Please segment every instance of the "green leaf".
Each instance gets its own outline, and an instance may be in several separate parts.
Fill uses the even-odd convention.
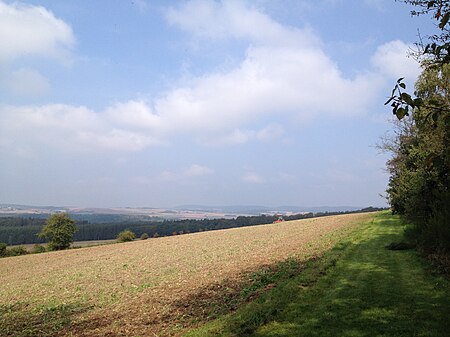
[[[403,119],[406,113],[405,109],[404,108],[401,108],[397,109],[396,113],[395,113],[397,117],[399,120]]]
[[[399,83],[399,86],[404,89],[406,89],[406,87],[405,83]]]
[[[414,106],[419,107],[421,107],[423,105],[423,101],[422,98],[415,98],[414,101]]]
[[[398,83],[400,83],[403,79],[404,81],[404,77],[402,77],[398,79],[397,82]]]
[[[414,107],[414,102],[409,94],[405,93],[402,93],[401,95],[401,99],[409,105],[413,107]]]

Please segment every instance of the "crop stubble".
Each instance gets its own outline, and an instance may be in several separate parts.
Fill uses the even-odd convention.
[[[239,283],[253,271],[291,257],[303,260],[316,256],[332,246],[345,231],[368,218],[370,214],[350,214],[284,222],[275,224],[200,233],[88,248],[0,259],[0,304],[13,307],[19,303],[28,310],[36,310],[50,306],[79,304],[89,309],[72,317],[72,322],[56,334],[71,336],[155,336],[178,334],[176,327],[191,308],[192,297],[203,297],[204,302],[210,297],[226,295],[227,291],[239,291]],[[186,303],[186,311],[181,304]]]

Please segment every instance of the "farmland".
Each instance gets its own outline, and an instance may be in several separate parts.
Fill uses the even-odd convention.
[[[448,278],[436,272],[436,266],[433,267],[414,250],[396,250],[384,249],[388,244],[404,240],[403,234],[405,223],[402,219],[387,212],[375,214],[373,219],[360,225],[356,230],[350,233],[319,259],[307,262],[307,267],[293,277],[285,280],[280,280],[272,291],[266,292],[254,301],[242,306],[234,312],[212,321],[188,333],[185,337],[211,337],[215,336],[230,337],[313,337],[358,336],[362,337],[383,336],[405,337],[416,336],[438,337],[449,336],[450,326],[449,316],[450,310],[450,283]]]
[[[247,283],[250,276],[256,271],[288,259],[303,261],[320,255],[335,244],[358,224],[369,219],[371,214],[350,214],[337,216],[291,221],[269,225],[233,229],[154,239],[143,241],[0,259],[0,301],[1,305],[0,336],[50,336],[54,335],[79,336],[98,336],[113,335],[134,336],[141,335],[152,336],[177,335],[199,322],[210,318],[227,297],[231,302]]]

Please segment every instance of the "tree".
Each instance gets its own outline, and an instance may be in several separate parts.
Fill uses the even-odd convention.
[[[415,55],[422,67],[422,73],[416,84],[414,94],[408,93],[402,77],[398,80],[386,104],[391,104],[393,114],[398,118],[395,136],[382,144],[382,147],[392,153],[392,157],[387,163],[390,177],[387,191],[392,210],[406,218],[414,226],[409,233],[425,251],[450,253],[450,153],[449,149],[450,135],[450,0],[399,0],[414,6],[417,10],[411,11],[412,15],[430,14],[437,22],[437,33],[428,38],[428,43],[424,44],[422,40],[417,43],[418,51]]]
[[[393,114],[398,118],[395,136],[382,144],[382,147],[392,153],[392,158],[386,163],[390,173],[389,184],[387,191],[392,210],[406,218],[413,226],[411,233],[421,247],[427,250],[450,252],[450,84],[450,0],[399,0],[416,7],[410,14],[415,15],[431,14],[437,22],[437,33],[428,37],[428,43],[424,44],[421,39],[417,44],[418,50],[415,56],[422,66],[422,73],[416,84],[414,94],[408,93],[402,77],[398,80],[386,104],[391,104]]]
[[[438,21],[438,33],[428,37],[429,43],[425,44],[421,41],[417,43],[418,51],[415,55],[420,62],[425,72],[432,69],[440,69],[444,66],[450,64],[450,0],[437,0],[433,1],[427,0],[400,0],[405,3],[416,6],[419,9],[411,11],[411,14],[416,16],[427,14],[432,14],[433,18]],[[435,122],[439,117],[448,113],[450,109],[448,102],[444,105],[442,101],[424,100],[418,96],[414,98],[411,94],[406,92],[406,86],[402,78],[399,78],[390,96],[385,105],[390,104],[394,115],[400,120],[409,115],[412,111],[423,107],[428,110],[427,118],[431,118]]]
[[[38,235],[39,237],[43,238],[47,238],[49,241],[48,246],[49,250],[60,250],[69,248],[71,243],[73,242],[73,235],[77,230],[75,223],[70,217],[67,213],[58,213],[52,215],[47,219],[46,224]]]
[[[424,104],[415,108],[410,116],[404,118],[396,123],[396,132],[393,138],[383,142],[382,147],[394,154],[387,164],[390,175],[389,186],[387,192],[393,212],[403,215],[414,227],[414,235],[417,243],[427,250],[434,251],[445,251],[450,252],[450,152],[448,146],[450,142],[450,109],[440,111],[439,119],[429,118],[434,106],[450,106],[450,64],[444,64],[439,67],[426,67],[416,83],[416,95]]]

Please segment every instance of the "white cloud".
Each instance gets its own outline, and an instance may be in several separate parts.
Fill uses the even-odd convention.
[[[46,77],[36,70],[28,68],[13,69],[15,60],[22,59],[48,58],[68,65],[71,61],[71,50],[75,43],[75,39],[71,27],[62,20],[55,17],[53,13],[42,7],[29,5],[18,2],[7,4],[0,0],[0,70],[0,89],[9,95],[20,98],[34,97],[42,95],[49,91],[50,85]]]
[[[127,129],[138,130],[161,130],[161,118],[152,112],[149,106],[144,101],[129,101],[124,103],[118,103],[106,109],[104,118],[117,125],[119,125]]]
[[[0,106],[0,144],[3,148],[16,149],[43,145],[68,150],[82,150],[93,151],[102,150],[137,151],[150,146],[166,143],[173,137],[188,137],[208,145],[240,144],[252,141],[273,141],[283,136],[284,128],[280,121],[301,122],[319,116],[323,118],[330,115],[351,116],[364,113],[384,86],[384,77],[406,63],[401,53],[406,45],[398,41],[381,46],[372,60],[379,72],[365,73],[349,79],[343,75],[334,61],[324,52],[319,38],[309,30],[284,26],[276,22],[262,12],[237,1],[210,2],[202,1],[187,1],[180,7],[170,9],[167,14],[168,21],[201,39],[219,39],[230,38],[247,40],[249,46],[241,63],[233,69],[205,74],[185,81],[183,86],[176,87],[161,95],[152,102],[136,101],[120,102],[100,111],[65,105],[46,105],[38,107],[22,107]],[[62,39],[59,34],[46,40],[50,50],[70,45],[71,29],[43,8],[17,5],[7,6],[0,2],[1,6],[13,12],[24,12],[32,18],[35,12],[42,13],[45,18],[66,33]],[[268,125],[256,131],[251,125],[260,124],[267,120]],[[26,49],[16,47],[16,56]],[[412,71],[409,67],[398,70]]]
[[[389,78],[396,79],[403,77],[412,82],[416,80],[421,71],[419,64],[411,55],[415,48],[413,45],[409,45],[399,40],[395,40],[382,45],[378,48],[371,60],[374,66],[384,75],[388,76]]]
[[[14,96],[18,97],[35,96],[39,96],[44,94],[48,91],[50,87],[48,82],[46,78],[37,71],[30,69],[22,68],[11,72],[3,74],[4,78],[0,78],[0,87],[5,91]]]
[[[125,127],[116,123],[110,118],[108,112],[97,113],[85,107],[76,107],[56,104],[37,107],[28,106],[22,107],[0,106],[0,148],[9,152],[21,148],[46,146],[56,148],[63,151],[88,151],[109,150],[136,151],[160,142],[150,135],[147,130],[141,131]]]
[[[183,170],[164,170],[158,174],[151,176],[141,176],[133,177],[130,181],[135,184],[146,185],[153,185],[161,183],[191,183],[195,180],[192,178],[198,178],[214,174],[214,170],[206,166],[201,165],[197,164],[193,164],[187,168]]]
[[[185,172],[185,175],[189,177],[194,177],[210,175],[214,172],[213,170],[206,166],[198,165],[199,164],[194,164],[188,168]]]
[[[272,124],[260,130],[256,133],[256,137],[258,140],[265,141],[271,141],[279,138],[284,134],[284,130],[282,126],[276,124]]]
[[[256,184],[260,184],[265,182],[265,179],[260,175],[254,172],[248,172],[242,176],[242,180],[247,183]]]
[[[31,56],[35,55],[55,58],[62,61],[66,61],[70,50],[76,41],[69,25],[54,16],[53,13],[42,7],[28,5],[16,2],[9,4],[0,1],[0,61],[9,61],[22,56]]]
[[[236,129],[228,133],[222,134],[217,134],[213,137],[212,135],[207,135],[203,137],[199,138],[200,143],[209,146],[231,145],[235,145],[247,143],[249,141],[254,138],[254,132],[249,130],[244,130]]]
[[[198,38],[215,39],[226,39],[231,38],[242,39],[246,39],[254,43],[276,46],[277,45],[295,45],[300,46],[306,44],[320,44],[320,40],[311,32],[307,30],[301,30],[284,26],[275,21],[258,9],[250,7],[242,1],[219,1],[194,0],[185,2],[177,8],[169,8],[165,14],[169,23],[174,25],[193,34]]]
[[[158,181],[167,182],[171,182],[176,181],[180,178],[178,174],[172,171],[166,170],[160,173],[158,177]]]
[[[169,111],[173,114],[179,114],[177,119],[186,126],[187,114],[194,118],[188,119],[199,126],[206,122],[210,128],[223,128],[229,125],[240,125],[264,115],[289,114],[299,120],[307,119],[322,113],[353,114],[362,112],[371,100],[380,85],[380,79],[373,75],[367,74],[350,79],[343,76],[336,65],[322,50],[320,39],[308,29],[300,29],[281,25],[257,9],[246,6],[243,2],[231,1],[214,2],[208,1],[190,1],[177,8],[171,8],[167,15],[169,22],[189,32],[198,38],[215,39],[233,38],[246,39],[250,43],[245,58],[240,66],[228,72],[205,75],[194,80],[190,86],[175,91],[160,100],[157,106],[158,111]]]

